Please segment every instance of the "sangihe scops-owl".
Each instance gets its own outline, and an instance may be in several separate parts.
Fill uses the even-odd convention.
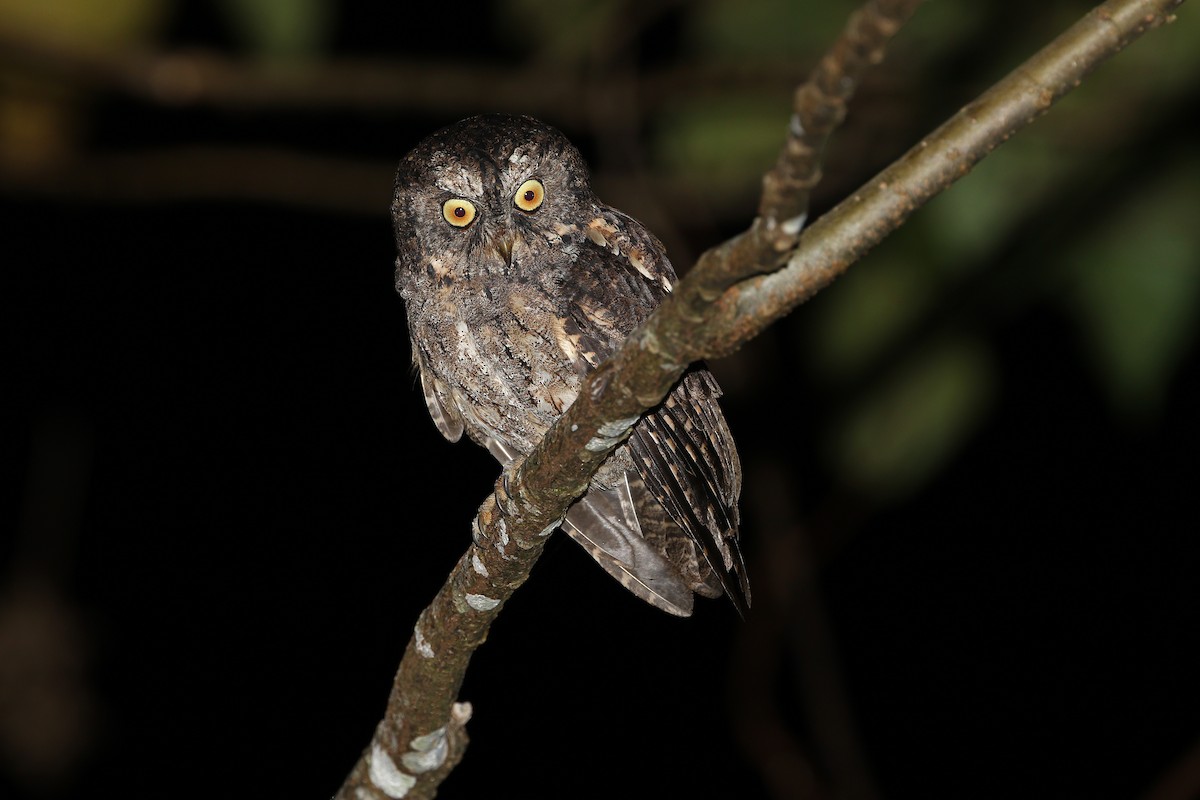
[[[456,442],[464,431],[506,466],[527,454],[578,395],[584,376],[609,356],[670,292],[676,276],[660,242],[638,221],[602,203],[591,191],[589,171],[580,153],[559,131],[527,116],[487,115],[462,120],[427,137],[403,159],[397,173],[392,207],[397,247],[396,288],[405,301],[413,356],[430,414],[444,437]],[[658,407],[647,413],[591,480],[588,492],[569,509],[562,526],[601,566],[637,596],[670,613],[687,617],[693,609],[693,592],[710,598],[726,592],[740,613],[749,604],[750,593],[737,537],[741,469],[735,446],[717,401],[721,390],[705,368],[693,366]]]

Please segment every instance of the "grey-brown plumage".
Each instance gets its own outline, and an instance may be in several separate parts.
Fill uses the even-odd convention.
[[[431,417],[447,439],[457,442],[464,430],[506,466],[527,454],[575,398],[585,375],[613,352],[671,290],[675,275],[659,241],[634,219],[600,202],[591,191],[587,167],[578,151],[558,131],[528,117],[491,115],[466,119],[430,135],[403,159],[397,174],[392,208],[398,251],[395,286],[406,302],[414,359]],[[691,614],[694,592],[712,598],[726,592],[740,612],[749,604],[750,593],[738,544],[737,502],[741,483],[740,463],[717,400],[720,390],[708,370],[693,368],[659,407],[646,414],[593,478],[587,493],[570,508],[562,527],[612,575],[643,600],[681,617]]]

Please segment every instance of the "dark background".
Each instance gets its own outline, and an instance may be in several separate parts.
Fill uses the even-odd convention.
[[[412,379],[403,306],[392,290],[393,243],[386,213],[394,162],[433,128],[481,110],[531,111],[564,129],[592,161],[600,195],[658,230],[683,271],[698,252],[749,224],[760,175],[787,121],[789,89],[829,41],[853,4],[744,4],[742,39],[713,37],[731,25],[711,3],[566,4],[552,13],[521,2],[424,8],[310,2],[253,23],[222,3],[154,3],[128,31],[97,33],[68,15],[27,29],[0,6],[0,69],[5,81],[0,317],[5,353],[0,504],[0,797],[332,795],[369,740],[414,621],[467,543],[470,519],[497,474],[485,451],[440,439]],[[714,363],[747,470],[742,521],[756,604],[744,623],[726,602],[700,602],[692,620],[672,619],[629,596],[566,537],[556,536],[474,660],[461,696],[475,707],[466,759],[442,788],[443,797],[1197,797],[1197,781],[1160,796],[1148,792],[1200,736],[1196,466],[1200,380],[1196,349],[1198,158],[1184,103],[1200,73],[1195,22],[1185,17],[1104,66],[1091,93],[1063,105],[951,192],[822,295],[733,357]],[[999,3],[923,10],[864,89],[834,147],[814,211],[826,209],[1081,14],[1086,4]],[[155,94],[136,81],[144,53],[218,58],[251,77]],[[562,95],[519,88],[538,75],[576,87]],[[731,107],[766,122],[766,133],[728,121]],[[316,69],[335,89],[311,78],[284,81],[290,69]],[[467,85],[420,82],[464,69]],[[278,85],[305,87],[281,101]]]

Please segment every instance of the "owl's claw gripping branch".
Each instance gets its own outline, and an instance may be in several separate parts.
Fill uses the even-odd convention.
[[[627,426],[672,388],[690,359],[732,350],[823,287],[905,220],[916,208],[966,174],[970,167],[1077,85],[1095,67],[1143,33],[1165,23],[1182,0],[1108,0],[804,232],[796,250],[765,248],[750,239],[774,232],[754,229],[714,249],[635,332],[579,386],[570,407],[532,448],[527,458],[508,472],[482,506],[475,527],[475,539],[429,607],[422,612],[395,679],[384,720],[338,794],[339,800],[429,799],[462,756],[467,740],[464,726],[471,710],[456,700],[469,661],[508,598],[527,577],[547,537],[577,495],[588,489],[591,476],[624,440]],[[780,230],[804,213],[805,204],[786,199],[788,191],[803,191],[811,180],[778,181],[780,199],[764,198],[762,219],[775,219]],[[440,406],[447,389],[432,384],[424,387],[439,429],[451,440],[460,437],[465,423],[456,406]],[[592,343],[563,326],[563,346],[585,358]],[[445,212],[447,224],[470,225],[476,210],[454,207]],[[873,0],[867,8],[905,8],[903,0]],[[503,459],[510,450],[502,441],[489,448]],[[427,265],[434,280],[444,264],[435,260]],[[470,355],[471,340],[464,340],[462,358]],[[531,204],[543,202],[535,191]]]

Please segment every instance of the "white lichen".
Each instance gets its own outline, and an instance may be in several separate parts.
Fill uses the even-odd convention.
[[[416,782],[416,778],[401,771],[378,743],[373,742],[369,762],[369,777],[372,783],[382,791],[387,796],[396,800],[403,798]]]
[[[797,138],[801,138],[806,134],[799,114],[792,114],[789,125],[789,129],[792,135]]]
[[[425,638],[422,630],[418,624],[414,629],[414,635],[416,650],[423,658],[431,659],[435,657],[435,653]]]
[[[418,774],[430,771],[439,767],[444,763],[448,752],[448,744],[445,727],[441,727],[427,734],[413,738],[411,745],[411,750],[402,756],[402,764],[411,771]]]
[[[452,704],[451,715],[451,719],[454,724],[460,727],[464,726],[470,719],[473,713],[473,708],[470,702],[456,702]]]
[[[466,593],[465,598],[466,602],[473,610],[481,612],[490,611],[499,605],[500,601],[486,596],[486,595]]]
[[[474,571],[481,576],[485,578],[489,577],[489,574],[485,566],[479,557],[477,553],[472,553],[471,560]]]
[[[801,214],[782,223],[781,230],[786,234],[790,236],[795,236],[800,232],[806,222],[807,214]]]
[[[605,437],[597,436],[589,440],[585,445],[585,449],[591,452],[601,452],[613,446],[619,442],[620,437],[610,436]]]
[[[638,420],[640,416],[635,416],[627,418],[619,419],[600,426],[597,432],[603,436],[612,437],[618,437],[624,435]]]

